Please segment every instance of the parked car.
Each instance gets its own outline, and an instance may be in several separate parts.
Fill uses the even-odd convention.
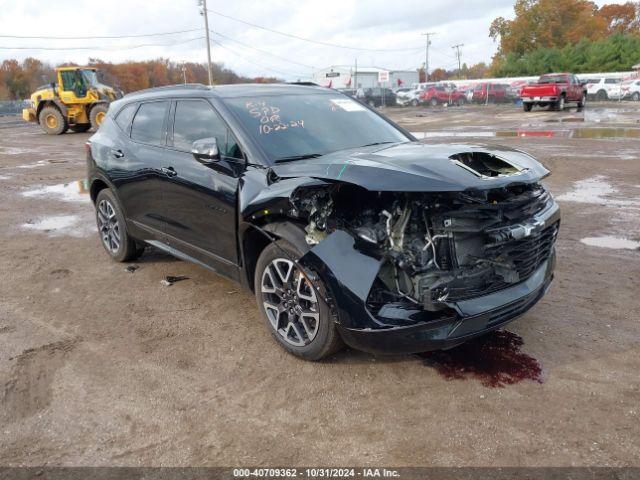
[[[464,104],[466,100],[463,92],[456,90],[450,90],[444,85],[438,84],[431,86],[424,90],[419,95],[419,99],[420,103],[436,106],[440,104],[449,104],[460,105]]]
[[[396,93],[396,102],[398,105],[405,106],[411,105],[412,106],[417,106],[419,103],[419,95],[421,90],[417,88],[409,89],[406,91]]]
[[[506,92],[508,85],[504,84],[488,83],[487,82],[476,84],[473,90],[472,101],[476,103],[498,103],[507,101],[507,96]]]
[[[521,96],[522,89],[530,83],[526,81],[515,81],[510,84],[506,89],[506,96],[507,100],[511,101],[520,100]]]
[[[617,78],[599,78],[594,81],[587,82],[587,95],[591,98],[601,101],[620,98],[621,90],[620,91],[621,83],[621,79]]]
[[[451,347],[499,328],[529,310],[544,295],[553,277],[559,207],[540,181],[550,173],[527,153],[506,147],[419,143],[411,134],[372,109],[331,89],[298,85],[262,84],[258,85],[184,86],[163,87],[134,93],[112,103],[99,130],[87,142],[88,183],[102,245],[111,259],[125,263],[138,257],[148,245],[226,276],[253,291],[266,327],[284,350],[308,360],[318,360],[338,350],[343,342],[355,348],[378,353],[418,352]],[[238,349],[258,334],[245,324],[237,333]],[[213,315],[211,329],[220,328]]]
[[[536,105],[543,107],[548,106],[557,110],[563,110],[566,102],[576,102],[579,109],[586,105],[587,92],[585,86],[579,81],[575,75],[567,73],[555,73],[542,75],[537,82],[526,86],[522,89],[521,94],[524,111],[529,112]]]
[[[640,101],[640,79],[636,79],[634,80],[630,80],[623,82],[621,86],[622,98],[627,100]]]
[[[389,106],[396,105],[396,95],[390,88],[372,87],[374,88],[366,88],[359,91],[357,98],[364,103],[372,107]]]

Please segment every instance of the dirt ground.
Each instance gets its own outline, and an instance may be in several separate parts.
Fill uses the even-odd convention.
[[[556,279],[541,303],[507,328],[524,340],[521,351],[541,364],[544,382],[526,380],[494,389],[474,377],[446,378],[418,356],[376,357],[347,349],[324,363],[307,363],[286,354],[274,343],[259,316],[253,295],[232,282],[197,267],[155,252],[145,253],[133,274],[108,259],[96,234],[91,203],[81,181],[85,173],[83,144],[91,134],[48,135],[15,119],[0,119],[0,465],[259,466],[369,466],[621,466],[640,464],[640,104],[612,103],[561,112],[538,111],[528,114],[513,106],[387,109],[385,113],[429,142],[503,143],[535,154],[553,173],[546,181],[563,208]],[[186,275],[188,279],[167,287],[160,284],[164,275]]]

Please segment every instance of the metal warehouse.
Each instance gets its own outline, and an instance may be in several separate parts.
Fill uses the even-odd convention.
[[[419,75],[417,70],[391,70],[378,67],[363,67],[352,65],[333,65],[317,71],[313,73],[313,81],[320,85],[332,88],[364,88],[379,87],[383,86],[393,88],[404,86],[408,87],[419,81]],[[388,72],[388,81],[378,81],[386,75]]]

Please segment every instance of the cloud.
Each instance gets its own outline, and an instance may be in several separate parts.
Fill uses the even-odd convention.
[[[462,60],[468,64],[490,60],[497,47],[488,36],[489,23],[497,16],[513,16],[513,0],[468,0],[454,3],[442,0],[407,0],[391,3],[386,0],[269,0],[263,2],[237,0],[229,3],[210,2],[209,8],[246,21],[299,36],[325,42],[374,49],[410,49],[396,52],[378,52],[340,49],[297,40],[255,28],[214,14],[209,15],[211,30],[274,55],[267,55],[214,34],[213,60],[248,76],[273,75],[290,79],[310,77],[312,69],[298,64],[310,65],[318,68],[336,64],[353,64],[356,60],[360,66],[379,66],[391,69],[416,68],[424,64],[424,31],[433,32],[429,67],[453,68],[457,62],[451,46],[463,42]],[[134,35],[200,28],[204,24],[195,0],[110,0],[97,3],[89,0],[0,0],[0,21],[2,34],[56,36]],[[32,56],[54,63],[65,61],[84,63],[90,57],[113,62],[167,57],[176,61],[206,61],[206,47],[202,31],[162,37],[79,40],[0,39],[0,46],[96,47],[95,50],[60,51],[26,50],[0,50],[0,59]],[[117,48],[155,43],[159,46],[122,50]]]

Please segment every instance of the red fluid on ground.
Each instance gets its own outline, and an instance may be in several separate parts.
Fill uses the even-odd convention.
[[[500,388],[526,380],[532,380],[543,384],[542,367],[536,359],[520,351],[523,341],[521,337],[508,331],[496,331],[465,343],[455,348],[445,351],[426,352],[419,355],[427,366],[435,368],[437,372],[448,380],[474,378],[478,379],[487,387]]]

